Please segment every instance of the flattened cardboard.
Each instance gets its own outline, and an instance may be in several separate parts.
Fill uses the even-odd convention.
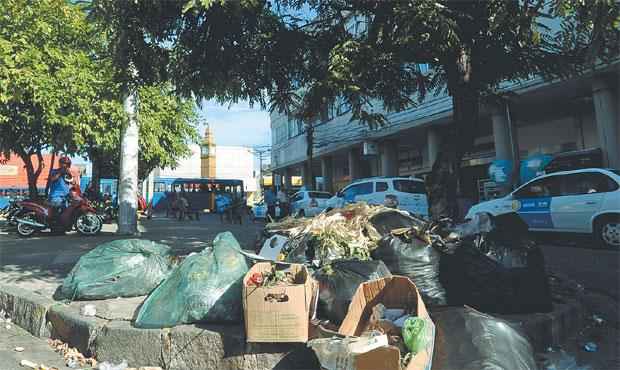
[[[314,298],[318,285],[310,276],[305,266],[297,264],[287,266],[275,265],[279,269],[285,269],[294,273],[298,284],[282,286],[264,287],[248,286],[247,282],[254,273],[259,273],[271,270],[273,264],[266,262],[255,264],[244,277],[243,284],[243,301],[246,336],[247,342],[307,342],[308,338],[310,316],[315,305]],[[269,295],[278,295],[286,297],[284,301],[279,302],[268,299]]]
[[[415,285],[409,278],[401,276],[392,276],[363,283],[358,288],[351,302],[348,312],[339,329],[338,334],[350,336],[358,336],[362,334],[363,329],[369,318],[372,309],[377,303],[382,303],[388,308],[404,308],[416,313],[418,317],[424,318],[431,324],[433,339],[427,349],[416,354],[409,363],[405,370],[430,370],[432,366],[432,359],[434,347],[435,326],[431,319],[419,293]],[[384,347],[359,355],[356,359],[356,370],[400,370],[400,351],[395,347]],[[396,357],[394,350],[398,355]]]

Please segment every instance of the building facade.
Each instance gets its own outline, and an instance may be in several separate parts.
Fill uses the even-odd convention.
[[[194,144],[190,145],[191,155],[186,158],[180,159],[178,165],[174,168],[161,168],[154,171],[153,178],[198,178],[235,179],[243,180],[244,184],[245,192],[250,193],[255,192],[258,187],[259,176],[253,151],[251,148],[239,146],[216,146],[213,134],[211,130],[207,128],[201,144]]]
[[[541,154],[556,154],[585,149],[600,149],[603,167],[620,168],[620,100],[618,89],[620,74],[620,59],[587,75],[569,80],[545,81],[540,77],[518,83],[503,84],[502,89],[514,93],[509,106],[481,106],[479,126],[474,146],[463,160],[459,191],[461,196],[475,202],[489,197],[494,190],[488,174],[489,165],[495,160],[513,161],[517,155],[521,161]],[[386,114],[388,124],[376,130],[371,130],[357,122],[351,122],[346,110],[335,106],[326,121],[315,124],[313,174],[321,177],[312,181],[306,175],[306,138],[301,124],[277,113],[271,114],[272,144],[272,167],[285,187],[292,175],[301,175],[306,185],[335,191],[355,179],[373,176],[412,176],[423,177],[429,173],[440,149],[443,131],[452,121],[452,99],[447,94],[429,97],[416,107],[401,112]]]

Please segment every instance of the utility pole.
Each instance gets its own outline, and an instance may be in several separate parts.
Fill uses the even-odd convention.
[[[270,146],[256,146],[252,148],[252,150],[253,154],[257,156],[259,160],[259,186],[260,190],[258,191],[262,192],[262,189],[264,185],[263,176],[263,159],[265,155],[270,153],[272,151],[271,150]]]

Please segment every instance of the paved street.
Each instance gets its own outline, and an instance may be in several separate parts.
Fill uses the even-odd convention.
[[[103,242],[123,238],[115,234],[115,226],[105,225],[103,232],[98,237],[82,237],[75,233],[70,233],[64,236],[52,236],[45,232],[33,238],[25,239],[18,237],[14,232],[0,231],[0,279],[2,283],[19,285],[27,289],[53,291],[57,285],[81,256]],[[231,231],[243,248],[252,249],[258,232],[263,228],[262,223],[253,223],[244,221],[243,225],[224,223],[216,215],[205,215],[198,221],[180,221],[163,218],[155,218],[151,220],[142,219],[140,226],[143,232],[141,237],[171,246],[175,254],[185,254],[202,250],[220,232]]]
[[[542,243],[547,266],[554,271],[560,272],[583,284],[586,289],[612,297],[617,301],[620,299],[620,251],[598,248],[588,237],[571,234],[555,235],[544,234],[537,236]]]

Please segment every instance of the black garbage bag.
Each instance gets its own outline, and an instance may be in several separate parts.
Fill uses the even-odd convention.
[[[447,303],[446,293],[439,280],[439,273],[440,253],[431,245],[409,234],[397,236],[392,234],[395,230],[414,227],[419,229],[426,227],[425,221],[404,214],[398,211],[386,211],[373,216],[370,221],[378,232],[383,236],[376,249],[371,252],[371,258],[383,261],[392,274],[407,276],[415,283],[424,301],[429,305],[442,305]]]
[[[319,298],[318,313],[320,318],[326,318],[336,324],[340,324],[346,315],[352,298],[361,283],[368,281],[391,276],[390,272],[384,263],[379,261],[340,260],[324,266],[314,272],[314,277],[319,283]]]
[[[431,315],[437,331],[433,364],[433,369],[452,369],[475,370],[483,369],[504,370],[538,370],[532,347],[525,335],[505,321],[477,311],[467,307],[450,307],[432,311]]]
[[[439,275],[440,253],[434,247],[419,240],[414,237],[410,238],[399,236],[388,235],[383,237],[379,242],[377,248],[370,253],[373,259],[383,261],[392,274],[407,276],[414,282],[420,293],[425,303],[429,305],[442,305],[447,304],[447,300],[446,293],[439,279]]]
[[[452,254],[442,254],[440,261],[440,281],[447,293],[448,305],[468,305],[485,312],[509,314],[518,313],[548,312],[552,310],[552,300],[545,268],[544,257],[541,250],[528,236],[527,227],[517,215],[507,215],[493,219],[493,229],[486,233],[484,243],[477,244],[478,239],[464,238]]]

